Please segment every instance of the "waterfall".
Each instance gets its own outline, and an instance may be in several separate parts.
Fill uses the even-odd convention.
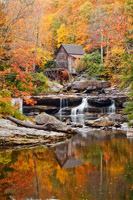
[[[111,100],[111,105],[109,106],[108,113],[110,114],[114,114],[116,111],[115,101],[113,100]]]
[[[61,120],[63,113],[64,112],[67,107],[68,109],[68,99],[62,98],[60,98],[60,110],[58,111],[58,115],[60,115],[60,120]]]
[[[110,114],[108,115],[112,114],[115,114],[116,113],[116,109],[115,102],[114,100],[111,100],[111,105],[108,107],[104,107],[101,109],[101,113],[106,114]]]
[[[87,98],[83,98],[82,101],[82,103],[78,106],[72,109],[71,112],[71,117],[72,121],[76,123],[77,122],[84,123],[84,117],[82,116],[78,116],[81,115],[85,114],[86,111],[88,111],[88,107],[89,107],[88,103]]]
[[[13,98],[11,103],[13,103],[11,104],[17,106],[20,113],[23,113],[23,100],[20,98]]]

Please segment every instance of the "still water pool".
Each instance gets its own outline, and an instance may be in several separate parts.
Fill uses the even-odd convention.
[[[12,150],[0,150],[0,200],[49,200],[51,199],[62,200],[133,200],[133,170],[133,140],[130,140],[124,137],[120,137],[103,140],[98,140],[88,136],[84,137],[80,135],[76,135],[68,141],[53,147],[38,147],[30,149]]]

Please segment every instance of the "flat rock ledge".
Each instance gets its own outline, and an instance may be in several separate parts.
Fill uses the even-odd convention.
[[[51,131],[39,130],[31,128],[18,127],[18,126],[10,121],[11,120],[0,119],[0,146],[6,146],[25,145],[35,145],[44,144],[53,143],[56,141],[61,141],[67,138],[72,137],[70,135],[60,132]]]

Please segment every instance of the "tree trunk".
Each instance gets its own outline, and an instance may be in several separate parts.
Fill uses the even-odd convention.
[[[103,40],[103,34],[101,29],[101,61],[103,64],[103,44],[102,46]]]
[[[38,46],[39,32],[39,28],[37,28],[36,41],[35,48],[34,57],[33,68],[35,71],[36,62],[37,50]]]
[[[13,117],[9,116],[7,116],[7,120],[8,119],[12,121],[18,125],[23,126],[21,127],[32,128],[40,130],[46,130],[45,125],[39,125],[29,124],[25,122],[19,120]]]
[[[22,126],[23,127],[36,129],[40,130],[51,131],[60,132],[70,134],[75,134],[79,132],[76,130],[71,129],[71,128],[66,130],[62,130],[62,129],[59,130],[51,124],[47,123],[47,122],[43,125],[39,125],[29,124],[25,122],[19,120],[13,117],[9,116],[6,116],[8,117],[6,118],[10,120],[18,125]]]

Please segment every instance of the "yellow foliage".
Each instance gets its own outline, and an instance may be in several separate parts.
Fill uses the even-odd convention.
[[[116,47],[112,49],[110,53],[113,55],[113,54],[122,55],[125,53],[125,49],[117,47]]]
[[[63,184],[66,184],[64,183],[69,181],[69,175],[67,171],[68,170],[63,169],[62,170],[58,164],[57,169],[57,171],[56,178],[60,180],[59,181]]]
[[[62,43],[66,44],[67,42],[67,38],[68,32],[67,28],[65,24],[62,24],[58,30],[57,31],[57,44],[58,42],[57,46],[59,47]]]

